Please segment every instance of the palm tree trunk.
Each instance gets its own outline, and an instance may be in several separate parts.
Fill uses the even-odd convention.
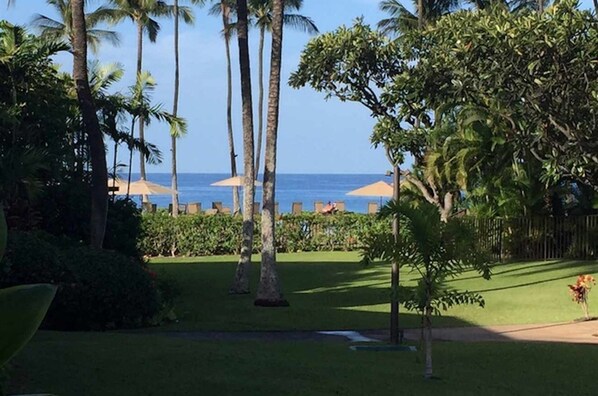
[[[424,377],[427,379],[431,379],[433,375],[432,354],[432,321],[431,323],[432,308],[429,306],[426,307],[424,324],[425,328],[424,333],[425,355],[425,368]]]
[[[242,106],[243,138],[244,166],[243,225],[243,238],[240,257],[237,267],[234,280],[229,292],[233,294],[244,294],[249,293],[249,273],[251,265],[251,257],[253,245],[253,233],[254,225],[253,221],[254,185],[255,174],[254,161],[253,119],[252,108],[251,78],[248,39],[247,0],[237,0],[237,7],[238,27],[237,36],[238,40]]]
[[[255,170],[256,168],[256,180],[259,173],[260,165],[260,160],[262,148],[263,132],[263,119],[264,95],[263,72],[263,56],[265,36],[265,28],[263,25],[260,29],[260,39],[258,57],[258,79],[259,77],[258,86],[259,93],[258,104],[258,133],[257,138],[256,161]]]
[[[269,87],[268,110],[263,194],[262,233],[262,254],[260,279],[256,299],[254,304],[258,306],[289,306],[288,302],[282,296],[276,265],[275,210],[275,199],[277,144],[277,137],[279,118],[281,68],[282,55],[283,23],[283,0],[273,0],[272,42],[270,77]]]
[[[137,51],[137,76],[139,76],[142,70],[143,39],[143,26],[139,20],[137,23],[137,42],[138,46]],[[139,136],[140,146],[143,147],[144,143],[144,128],[145,120],[142,114],[139,118]],[[145,180],[146,178],[145,159],[144,155],[140,151],[140,179]],[[148,196],[143,194],[142,198],[142,202],[148,202]]]
[[[178,6],[178,0],[174,0],[174,41],[175,63],[174,99],[173,102],[173,114],[176,118],[178,110],[179,88],[179,29]],[[177,140],[176,136],[171,136],[171,153],[172,157],[171,180],[171,188],[175,191],[172,195],[172,216],[177,218],[179,203],[178,194],[177,165],[176,150]]]
[[[595,9],[595,13],[598,13],[598,0],[593,0],[594,7]]]
[[[237,176],[236,154],[235,151],[232,118],[232,66],[230,50],[230,32],[228,31],[230,18],[230,8],[224,1],[221,1],[223,24],[225,38],[225,42],[227,65],[227,121],[228,139],[231,168],[231,176],[233,177]],[[233,214],[235,215],[240,212],[239,195],[239,189],[235,186],[233,189]]]
[[[84,12],[84,0],[72,0],[71,5],[73,25],[73,33],[74,77],[79,105],[82,114],[84,130],[88,133],[91,161],[91,202],[90,231],[90,246],[101,250],[105,234],[107,215],[108,197],[107,167],[103,137],[97,117],[96,110],[88,80],[87,65],[87,36]]]
[[[134,116],[131,122],[130,141],[128,142],[129,150],[129,158],[128,169],[127,186],[126,199],[129,199],[130,188],[132,171],[133,151],[133,150],[134,129],[136,120]]]
[[[115,140],[114,148],[113,161],[113,175],[112,188],[112,192],[111,197],[113,203],[115,198],[115,193],[117,174],[117,161],[118,149],[119,141]]]
[[[544,0],[537,0],[538,4],[538,13],[541,14],[544,12]]]
[[[393,259],[391,266],[391,286],[392,292],[390,326],[390,340],[392,344],[400,344],[400,338],[399,311],[399,302],[397,294],[400,280],[399,268],[399,264],[396,259]],[[400,166],[395,163],[393,171],[393,199],[396,203],[400,201]],[[393,218],[392,229],[394,242],[397,246],[400,242],[399,236],[400,232],[400,227],[399,216],[397,215]]]
[[[423,30],[424,24],[424,9],[423,0],[418,0],[417,6],[418,18],[418,28],[420,31]]]

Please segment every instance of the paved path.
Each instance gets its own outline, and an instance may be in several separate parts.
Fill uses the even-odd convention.
[[[598,344],[598,321],[588,321],[584,322],[574,322],[546,324],[515,325],[445,328],[433,329],[433,339],[446,341],[475,342],[495,341],[504,342],[522,341],[531,342],[550,342]],[[265,331],[231,332],[204,331],[196,332],[166,332],[161,334],[174,337],[197,340],[251,340],[274,341],[300,341],[305,340],[320,341],[367,341],[363,337],[369,338],[373,341],[388,341],[388,330],[364,330],[357,332],[342,331],[338,332],[296,331]],[[418,341],[420,336],[420,329],[406,329],[404,338],[411,341]]]
[[[490,341],[510,341],[549,342],[598,344],[598,321],[585,321],[581,322],[573,322],[546,324],[516,325],[489,326],[454,328],[442,328],[433,330],[433,338],[440,340],[469,342]],[[405,333],[405,338],[411,340],[419,340],[419,330],[407,330]]]

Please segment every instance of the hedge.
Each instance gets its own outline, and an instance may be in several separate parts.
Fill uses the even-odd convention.
[[[242,218],[238,216],[222,215],[187,215],[174,218],[163,212],[143,214],[141,225],[141,232],[138,242],[138,251],[147,256],[198,256],[228,254],[238,254],[241,243]],[[276,236],[277,252],[321,251],[342,250],[347,251],[363,247],[364,237],[373,231],[389,229],[390,225],[389,220],[381,220],[372,215],[345,213],[326,215],[305,213],[301,215],[293,215],[287,214],[280,216],[277,222]],[[260,228],[261,224],[259,216],[256,216],[255,223],[254,251],[259,252],[261,248]]]

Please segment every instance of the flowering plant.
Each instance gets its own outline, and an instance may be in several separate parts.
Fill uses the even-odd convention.
[[[588,295],[592,287],[595,283],[595,278],[590,275],[579,275],[575,284],[573,285],[568,285],[570,294],[571,294],[573,301],[581,305],[586,319],[589,319]]]

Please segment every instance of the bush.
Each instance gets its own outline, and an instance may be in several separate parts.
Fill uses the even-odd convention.
[[[141,212],[137,207],[134,201],[125,199],[117,199],[113,202],[109,202],[106,230],[104,245],[106,249],[114,250],[129,256],[138,256],[137,244],[137,240],[141,231]]]
[[[138,327],[150,324],[153,317],[159,312],[160,306],[159,296],[152,274],[141,260],[112,252],[92,250],[84,246],[64,251],[61,258],[72,275],[72,281],[61,284],[55,303],[47,321],[48,327],[71,330],[80,329],[104,329],[128,327]]]
[[[196,256],[227,254],[238,254],[242,238],[242,220],[240,216],[217,215],[213,216],[197,215],[181,216],[174,218],[165,213],[152,213],[142,215],[142,224],[138,248],[141,253],[148,256],[173,255]],[[276,240],[278,252],[337,250],[354,250],[363,247],[364,236],[379,229],[389,229],[391,223],[387,220],[380,220],[371,215],[343,213],[327,216],[319,214],[283,215],[277,221]],[[261,248],[260,219],[256,215],[254,234],[254,252],[259,252]]]
[[[19,284],[40,283],[51,283],[59,286],[55,299],[46,317],[43,327],[64,330],[97,330],[128,327],[136,327],[154,324],[163,309],[170,310],[174,292],[170,286],[157,278],[139,258],[126,256],[115,252],[94,250],[65,239],[61,239],[42,233],[11,232],[0,276],[0,286],[5,287]],[[61,243],[60,249],[50,241]]]

